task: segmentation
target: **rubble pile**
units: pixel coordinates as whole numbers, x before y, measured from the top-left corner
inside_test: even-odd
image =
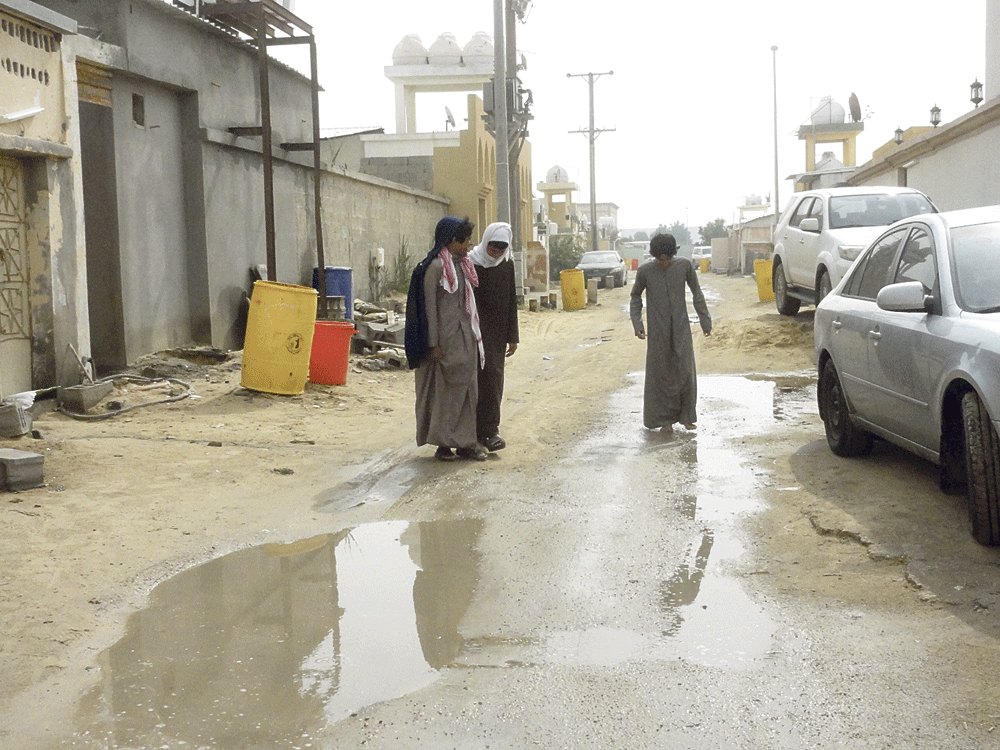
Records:
[[[393,300],[391,309],[360,300],[354,300],[354,322],[356,331],[351,341],[351,352],[365,357],[356,364],[366,370],[406,369],[406,360],[404,348],[405,318],[403,314],[403,303]]]

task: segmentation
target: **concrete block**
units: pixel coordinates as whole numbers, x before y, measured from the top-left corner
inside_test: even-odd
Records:
[[[404,345],[405,339],[405,323],[401,322],[387,324],[379,335],[378,340],[398,346]]]
[[[43,455],[14,449],[0,449],[0,491],[15,491],[39,486],[43,484]]]
[[[11,438],[26,434],[31,428],[32,421],[30,413],[20,405],[15,403],[7,403],[0,405],[0,437]]]
[[[58,397],[61,405],[68,410],[77,413],[85,413],[91,408],[99,403],[114,390],[113,382],[108,381],[58,388]]]

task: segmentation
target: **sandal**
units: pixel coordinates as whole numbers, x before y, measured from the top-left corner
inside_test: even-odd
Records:
[[[470,459],[478,461],[486,461],[488,453],[486,449],[482,446],[477,444],[477,445],[471,448],[459,448],[455,450],[458,457]]]
[[[503,438],[497,434],[485,441],[485,446],[489,452],[493,452],[501,450],[505,448],[506,444]]]
[[[687,430],[692,431],[696,430],[696,425],[693,423],[686,423],[682,422],[681,425]]]
[[[437,448],[434,456],[437,460],[444,461],[454,461],[456,457],[451,448],[445,446],[441,446]]]

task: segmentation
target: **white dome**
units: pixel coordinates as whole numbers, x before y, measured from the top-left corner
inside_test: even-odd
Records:
[[[564,183],[569,182],[569,176],[567,170],[560,166],[556,165],[549,169],[546,175],[546,182],[553,183]]]
[[[821,99],[819,104],[813,111],[811,115],[811,124],[816,125],[844,124],[846,112],[843,106],[834,100],[829,95]]]
[[[461,63],[462,52],[453,34],[446,32],[441,34],[435,42],[430,47],[428,51],[428,61],[434,65],[457,65]]]
[[[492,62],[494,55],[494,49],[492,38],[484,32],[480,31],[475,33],[472,38],[462,51],[462,55],[465,63],[469,64],[472,62]]]
[[[403,37],[403,39],[398,43],[393,52],[392,58],[395,65],[420,65],[427,64],[428,60],[428,54],[419,37],[415,34],[411,34]]]

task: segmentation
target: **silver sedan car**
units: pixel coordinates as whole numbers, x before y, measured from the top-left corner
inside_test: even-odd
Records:
[[[814,326],[816,361],[819,373],[818,404],[829,445],[838,456],[856,456],[869,452],[875,435],[938,464],[942,491],[967,494],[973,537],[982,544],[1000,545],[1000,245],[1000,206],[909,217],[892,225],[860,255],[842,281],[817,307]]]

